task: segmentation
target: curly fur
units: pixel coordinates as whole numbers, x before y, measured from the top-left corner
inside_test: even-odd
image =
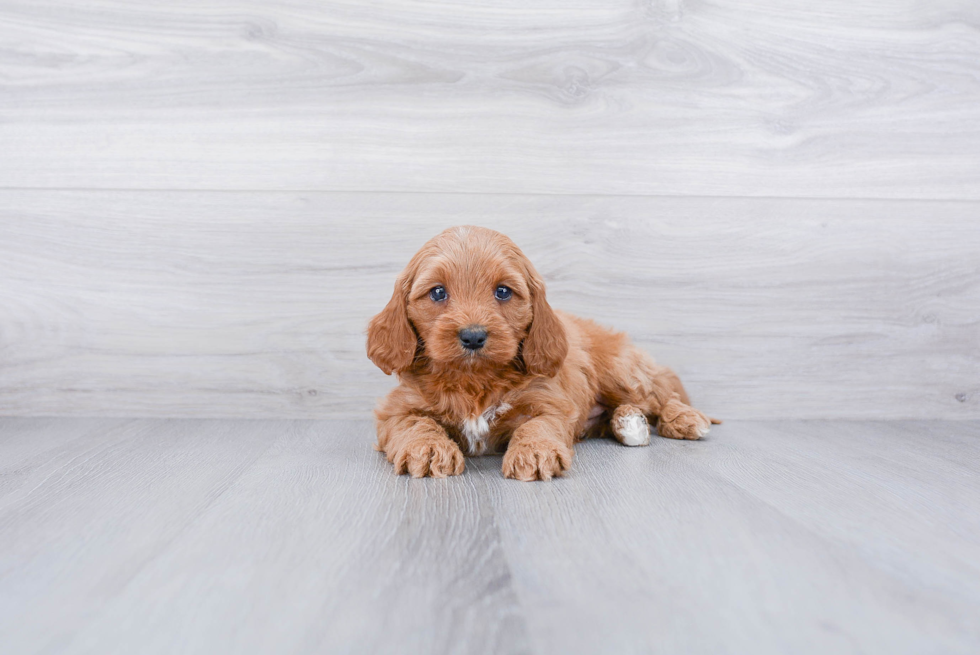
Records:
[[[575,440],[588,436],[611,435],[627,445],[646,445],[650,439],[642,433],[649,418],[662,436],[679,439],[700,439],[714,421],[689,405],[688,397],[676,375],[630,344],[627,337],[586,320],[553,310],[547,301],[544,281],[518,247],[506,236],[485,228],[466,226],[448,229],[425,244],[397,278],[390,302],[368,325],[367,356],[387,374],[397,374],[400,384],[381,401],[376,411],[378,446],[399,473],[437,477],[460,474],[464,467],[463,453],[504,452],[503,475],[520,480],[546,480],[563,474],[571,465]],[[465,350],[459,341],[459,330],[476,324],[487,329],[486,346],[476,351]],[[435,286],[444,286],[449,299],[435,303],[428,295]],[[510,300],[497,300],[493,292],[502,284],[513,290]]]

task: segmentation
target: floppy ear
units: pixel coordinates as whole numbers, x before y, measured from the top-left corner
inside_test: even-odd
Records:
[[[533,316],[527,335],[523,341],[522,355],[529,373],[552,377],[558,372],[568,351],[568,345],[564,327],[546,299],[544,281],[528,261],[527,264],[527,277],[531,298]]]
[[[367,337],[367,355],[387,375],[408,369],[414,360],[417,344],[417,336],[409,321],[407,314],[407,304],[408,292],[411,284],[407,271],[401,274],[397,280],[393,294],[385,308],[369,322]]]

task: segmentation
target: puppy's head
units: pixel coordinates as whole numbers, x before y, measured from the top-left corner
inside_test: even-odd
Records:
[[[367,348],[369,358],[387,374],[409,369],[420,356],[440,365],[479,372],[507,366],[519,359],[529,374],[551,376],[557,372],[567,352],[567,342],[563,327],[546,300],[543,280],[517,246],[508,237],[489,229],[465,226],[447,229],[424,245],[397,279],[392,297],[383,311],[369,323]]]

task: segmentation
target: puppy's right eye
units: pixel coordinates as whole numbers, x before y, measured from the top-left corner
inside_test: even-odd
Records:
[[[430,299],[435,302],[441,302],[447,299],[448,295],[444,287],[438,286],[432,289],[429,294]]]

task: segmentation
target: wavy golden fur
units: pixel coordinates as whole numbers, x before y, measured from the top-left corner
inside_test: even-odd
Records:
[[[465,226],[446,230],[426,243],[397,278],[390,302],[368,325],[367,356],[387,374],[396,373],[401,383],[381,401],[376,411],[378,446],[401,474],[438,477],[463,473],[465,455],[504,450],[503,475],[521,480],[547,480],[569,469],[576,439],[610,434],[629,446],[649,443],[649,418],[663,437],[698,440],[714,421],[692,407],[677,376],[631,345],[627,337],[589,321],[553,310],[547,301],[544,281],[518,247],[507,237],[489,229]],[[466,329],[475,329],[486,339],[477,346],[462,342]]]

